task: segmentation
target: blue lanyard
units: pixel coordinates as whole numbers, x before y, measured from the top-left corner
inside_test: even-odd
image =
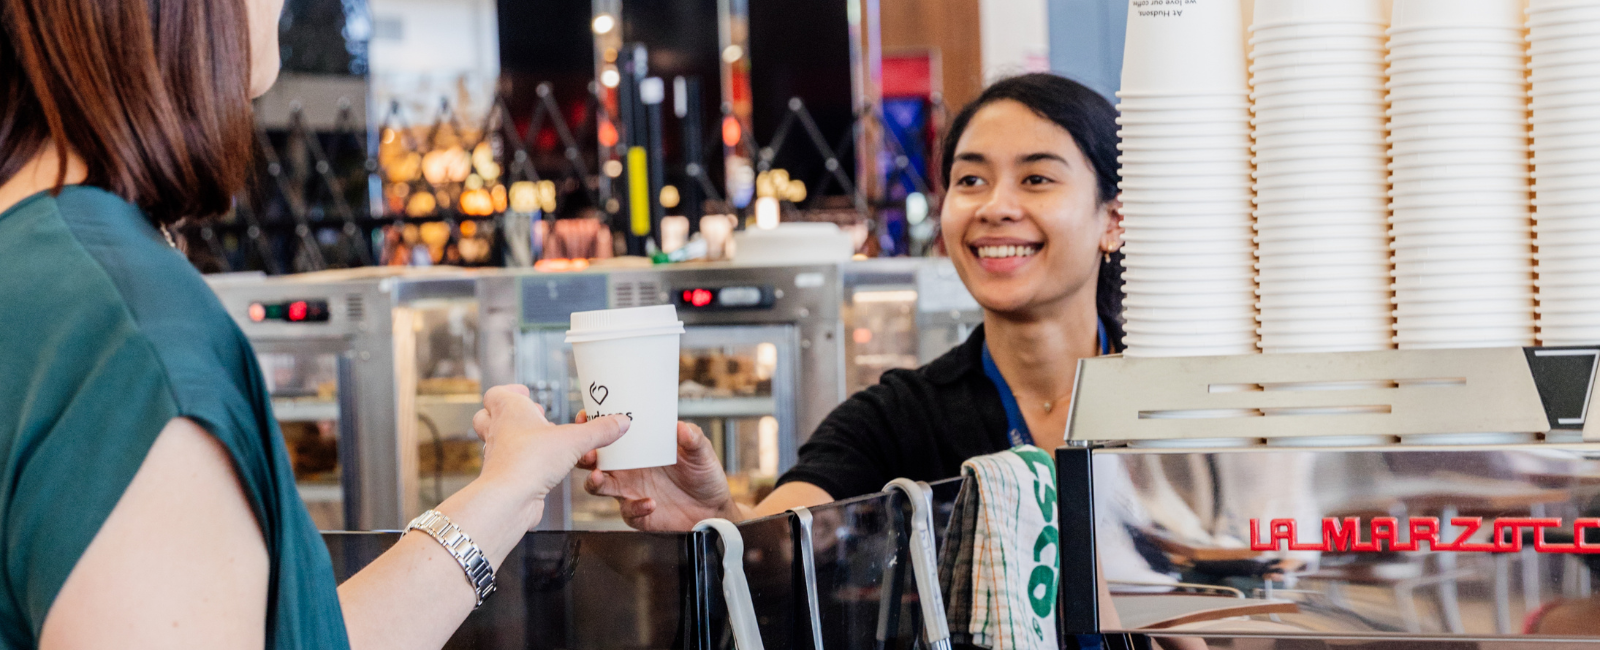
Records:
[[[1032,445],[1034,441],[1028,426],[1015,397],[997,366],[985,341],[982,353],[983,370],[998,391],[1006,414],[1008,427],[1007,432],[1008,440],[1012,446]],[[1103,322],[1098,322],[1098,339],[1101,355],[1110,354],[1110,342]]]

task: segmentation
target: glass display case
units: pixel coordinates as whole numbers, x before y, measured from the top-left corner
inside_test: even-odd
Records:
[[[697,327],[686,332],[680,350],[679,419],[698,425],[710,439],[725,467],[735,499],[750,506],[759,501],[774,489],[780,465],[782,437],[793,438],[792,400],[794,388],[795,337],[789,325]]]
[[[471,480],[481,468],[481,445],[471,427],[471,416],[482,406],[477,291],[478,276],[450,269],[398,269],[374,267],[281,277],[247,276],[208,277],[209,284],[253,344],[292,463],[299,491],[319,530],[397,529]]]
[[[472,429],[472,416],[482,405],[482,386],[477,354],[477,303],[468,300],[428,299],[401,307],[414,329],[415,397],[414,407],[417,430],[417,505],[420,510],[431,509],[476,477],[481,469],[483,444]]]
[[[919,366],[959,342],[981,318],[946,261],[909,259],[800,266],[683,266],[667,269],[596,269],[581,273],[466,272],[461,270],[368,268],[273,278],[213,276],[207,279],[257,350],[302,493],[320,529],[396,529],[470,482],[481,470],[482,445],[470,426],[485,387],[513,383],[526,384],[553,422],[570,422],[579,409],[572,358],[563,336],[573,311],[674,303],[685,326],[679,372],[680,418],[702,428],[723,460],[735,496],[753,504],[772,490],[778,477],[794,463],[800,443],[848,393],[871,384],[886,368]],[[621,528],[612,500],[588,499],[577,476],[553,500],[551,528]],[[697,305],[676,300],[686,290],[740,288],[728,295],[760,295],[757,305]]]
[[[851,395],[877,383],[884,372],[893,369],[913,369],[926,364],[964,341],[982,320],[982,311],[961,282],[951,262],[945,258],[880,258],[850,262],[842,267],[843,300],[841,315],[845,325],[846,394]]]
[[[290,459],[299,493],[319,530],[340,530],[348,528],[345,513],[345,496],[341,481],[340,440],[343,430],[339,397],[339,374],[343,352],[329,345],[287,344],[262,345],[257,351],[257,356]]]
[[[848,361],[847,393],[853,394],[877,383],[884,372],[893,369],[911,369],[921,365],[918,353],[917,306],[918,294],[914,287],[896,286],[859,286],[852,290],[842,312],[848,327],[845,349]]]
[[[398,393],[397,405],[402,467],[402,497],[408,517],[432,508],[476,478],[482,467],[482,443],[472,428],[472,416],[482,408],[482,381],[477,280],[473,278],[407,280],[396,284],[392,310]]]

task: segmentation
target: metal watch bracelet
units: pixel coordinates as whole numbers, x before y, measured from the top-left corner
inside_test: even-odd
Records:
[[[464,570],[467,580],[474,590],[477,599],[474,610],[482,606],[488,596],[496,590],[494,568],[468,534],[453,524],[447,516],[435,510],[428,510],[409,523],[405,532],[415,529],[427,533],[445,548]]]

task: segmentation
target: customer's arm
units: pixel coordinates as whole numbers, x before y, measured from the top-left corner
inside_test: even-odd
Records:
[[[567,476],[583,454],[613,442],[625,432],[630,421],[624,416],[605,417],[590,423],[559,426],[550,424],[522,386],[492,388],[485,396],[485,409],[474,417],[474,429],[485,439],[484,464],[480,477],[436,508],[474,539],[496,569],[521,539],[542,518],[545,496]],[[438,542],[419,530],[404,536],[398,544],[339,587],[340,599],[353,649],[441,648],[473,608],[476,598],[460,567]]]
[[[130,485],[66,581],[45,619],[39,647],[45,650],[72,650],[93,648],[260,647],[264,642],[269,564],[263,538],[225,451],[210,435],[189,420],[175,419],[160,434]],[[479,478],[438,507],[474,540],[496,567],[540,518],[545,495],[566,476],[584,453],[613,442],[626,430],[627,418],[613,417],[582,425],[552,426],[520,387],[490,389],[474,425],[486,441],[484,468]],[[352,648],[440,649],[472,609],[476,599],[460,567],[441,545],[423,533],[415,531],[339,588],[339,596]]]
[[[190,420],[174,418],[159,434],[133,479],[61,587],[43,623],[39,642],[41,650],[263,647],[269,564],[264,540],[225,450],[215,438]]]

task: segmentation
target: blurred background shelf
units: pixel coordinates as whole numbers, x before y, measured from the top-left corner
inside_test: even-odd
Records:
[[[717,417],[732,418],[760,417],[776,412],[776,405],[773,397],[738,397],[734,398],[715,398],[679,399],[679,418],[713,418]]]
[[[337,420],[339,416],[339,406],[337,401],[311,398],[280,398],[272,400],[272,410],[279,421],[303,422]]]

